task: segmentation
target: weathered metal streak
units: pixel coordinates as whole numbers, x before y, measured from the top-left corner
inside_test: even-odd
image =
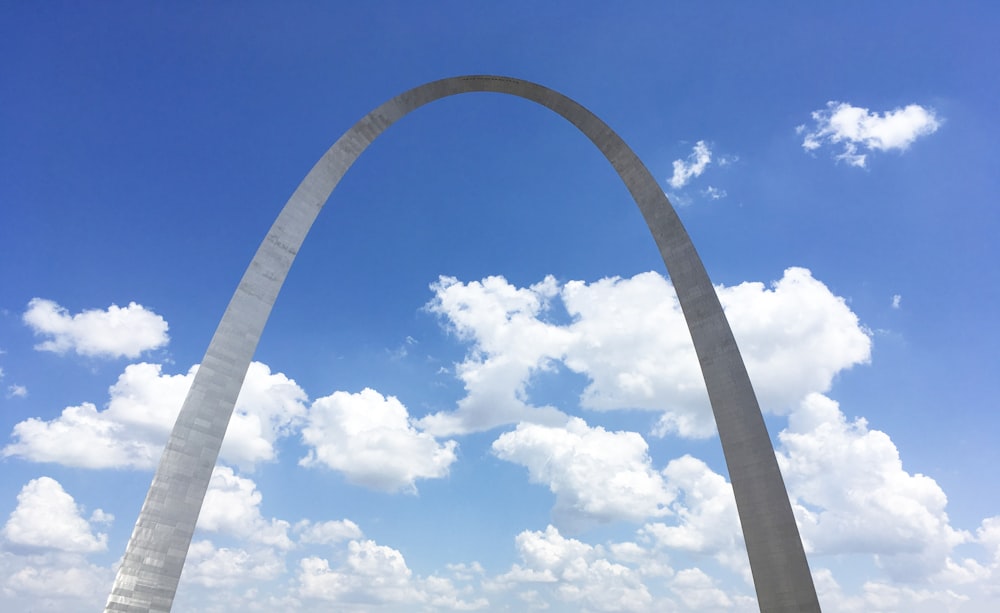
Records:
[[[494,92],[519,96],[549,108],[578,127],[606,156],[631,192],[657,244],[681,304],[703,372],[734,489],[761,611],[819,611],[817,597],[773,448],[735,340],[712,285],[683,225],[654,178],[623,140],[591,112],[565,96],[543,86],[512,78],[489,76],[463,76],[431,82],[404,93],[376,108],[344,134],[321,158],[292,195],[261,244],[233,296],[206,353],[170,437],[142,509],[105,611],[169,612],[204,497],[240,388],[277,294],[308,231],[337,183],[366,147],[389,126],[414,109],[441,98],[468,92]]]

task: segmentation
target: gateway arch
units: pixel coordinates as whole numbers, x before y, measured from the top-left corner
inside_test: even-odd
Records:
[[[761,611],[819,611],[819,604],[792,510],[760,409],[732,332],[713,286],[677,214],[651,173],[618,135],[590,111],[564,95],[540,85],[513,78],[477,75],[448,78],[416,87],[382,104],[355,124],[318,161],[291,196],[267,234],[243,276],[208,347],[161,458],[106,605],[106,612],[169,612],[210,478],[241,386],[276,297],[308,231],[336,185],[363,151],[388,127],[413,110],[443,97],[472,92],[492,92],[517,96],[545,106],[573,124],[591,140],[614,167],[638,205],[658,247],[683,310],[705,380],[734,492]]]

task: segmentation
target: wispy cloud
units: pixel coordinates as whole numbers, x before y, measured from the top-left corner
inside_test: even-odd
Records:
[[[727,194],[726,190],[712,186],[710,186],[701,192],[703,195],[713,200],[718,200],[726,197]]]
[[[893,294],[891,301],[891,307],[894,309],[899,309],[901,306],[901,295],[897,294]]]
[[[813,151],[824,145],[843,145],[843,150],[834,157],[856,167],[866,167],[868,152],[874,151],[905,150],[919,137],[933,133],[940,127],[941,121],[933,110],[914,104],[880,114],[871,112],[867,108],[857,107],[845,102],[829,101],[826,108],[812,112],[811,116],[815,123],[809,132],[804,124],[797,127],[795,132],[805,134],[802,145],[805,150]]]
[[[711,162],[712,158],[712,153],[705,141],[699,140],[695,145],[692,152],[688,157],[686,161],[678,159],[673,161],[673,174],[669,181],[670,186],[675,189],[679,189],[688,184],[691,179],[700,176]]]
[[[28,391],[26,387],[22,385],[13,384],[7,387],[7,397],[12,398],[16,397],[19,398],[23,398],[28,395]]]

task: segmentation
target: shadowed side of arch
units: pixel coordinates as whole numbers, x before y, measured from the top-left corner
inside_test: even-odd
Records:
[[[294,192],[265,237],[240,282],[213,337],[171,433],[125,553],[105,611],[169,612],[200,510],[239,391],[276,298],[305,236],[336,185],[359,156],[385,129],[416,108],[445,97],[470,92],[504,93],[531,100],[559,114],[583,132],[611,163],[636,201],[659,249],[681,305],[704,376],[734,491],[761,611],[819,611],[819,607],[810,572],[775,455],[751,383],[717,295],[683,225],[655,179],[625,142],[594,114],[568,97],[538,84],[506,77],[465,75],[424,84],[387,101],[356,123],[323,155]]]

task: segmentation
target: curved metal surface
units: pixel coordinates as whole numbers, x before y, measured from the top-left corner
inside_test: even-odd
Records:
[[[337,183],[368,145],[388,127],[413,110],[438,99],[468,92],[493,92],[513,95],[539,103],[571,122],[597,146],[619,174],[638,205],[658,247],[682,307],[700,363],[722,443],[742,525],[761,611],[819,611],[819,606],[811,575],[770,439],[746,370],[715,290],[677,214],[648,170],[621,138],[591,112],[562,94],[532,82],[498,76],[465,76],[439,80],[414,88],[384,103],[355,124],[318,161],[292,195],[267,234],[241,280],[214,335],[171,434],[134,529],[105,611],[169,612],[209,481],[242,383],[275,300],[305,236]]]

